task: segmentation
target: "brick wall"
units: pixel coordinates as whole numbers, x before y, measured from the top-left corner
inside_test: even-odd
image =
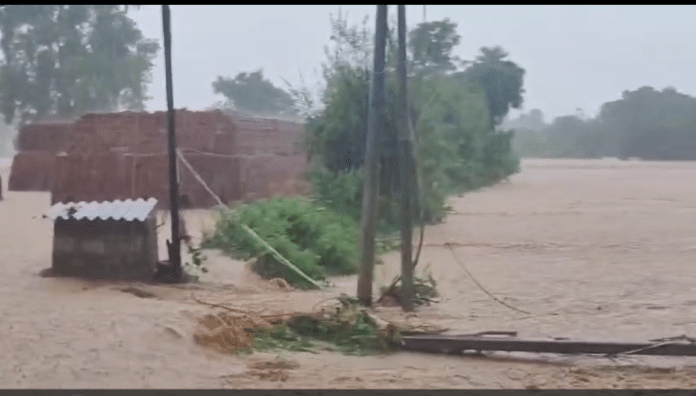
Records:
[[[133,199],[155,197],[158,201],[158,208],[167,208],[169,200],[168,158],[166,154],[138,156],[127,153],[104,153],[91,155],[72,155],[58,156],[56,167],[56,184],[52,191],[51,202],[94,201]],[[215,193],[226,202],[240,200],[238,188],[238,158],[217,156],[209,154],[184,154],[184,156]],[[179,169],[181,176],[180,191],[194,207],[210,207],[216,204],[215,200],[195,178],[186,167],[180,164]]]
[[[18,136],[18,143],[19,153],[14,157],[8,184],[8,189],[14,191],[49,191],[52,183],[52,174],[55,163],[55,154],[66,149],[67,142],[72,124],[67,121],[58,121],[37,124],[27,125],[20,129]]]
[[[16,154],[13,160],[10,176],[8,182],[8,190],[13,191],[50,191],[53,181],[52,173],[56,165],[56,157],[55,153],[44,151],[24,151]]]
[[[42,154],[38,151],[21,153],[17,173],[24,182],[15,185],[29,185],[45,189],[52,187],[52,202],[93,201],[146,197],[156,197],[162,206],[168,203],[167,112],[144,113],[122,112],[85,115],[70,125],[63,146],[67,155]],[[297,187],[297,182],[307,168],[306,156],[303,149],[303,125],[286,121],[233,116],[219,110],[200,112],[176,110],[177,145],[194,168],[223,201],[229,202],[296,193],[306,189]],[[194,207],[210,207],[216,202],[186,168],[180,164],[181,181],[180,190]],[[34,173],[21,169],[30,168],[33,162],[41,162],[43,167],[34,164]]]
[[[34,124],[27,125],[20,129],[17,139],[18,147],[19,151],[41,151],[58,152],[66,149],[66,142],[72,126],[72,122],[63,121],[65,122],[58,122]]]

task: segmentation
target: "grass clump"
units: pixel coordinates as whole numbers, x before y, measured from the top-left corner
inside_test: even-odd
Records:
[[[321,349],[352,355],[368,355],[389,352],[395,350],[399,334],[393,326],[380,326],[379,319],[369,314],[365,309],[361,307],[356,299],[343,295],[334,299],[340,304],[333,309],[323,312],[303,314],[296,314],[281,324],[268,329],[260,329],[255,333],[254,344],[254,350],[270,350],[277,349],[312,352]]]
[[[358,238],[358,223],[349,217],[327,209],[323,206],[299,197],[285,197],[263,200],[239,207],[234,211],[220,211],[214,232],[204,243],[206,247],[218,248],[238,258],[245,259],[254,258],[253,270],[265,278],[284,278],[290,283],[302,288],[309,286],[308,282],[281,263],[256,239],[251,236],[241,225],[246,225],[299,269],[314,280],[323,280],[328,275],[343,275],[354,274],[357,270]]]
[[[427,266],[422,272],[422,276],[414,276],[413,282],[414,288],[414,302],[416,306],[428,305],[437,301],[440,296],[437,287],[437,283]],[[402,276],[397,276],[388,287],[381,287],[381,295],[377,301],[378,304],[388,305],[392,303],[403,307],[402,294]]]
[[[253,350],[262,351],[285,350],[296,352],[303,352],[316,353],[316,346],[306,337],[302,337],[292,330],[285,324],[279,324],[267,329],[260,329],[254,332],[252,346]]]

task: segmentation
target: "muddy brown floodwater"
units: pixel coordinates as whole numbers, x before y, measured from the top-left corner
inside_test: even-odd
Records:
[[[209,270],[199,285],[178,287],[100,283],[38,277],[39,270],[49,267],[53,225],[39,216],[49,206],[49,194],[7,192],[0,203],[0,326],[0,388],[614,388],[683,388],[696,386],[696,358],[625,357],[613,360],[598,357],[508,354],[498,353],[485,358],[429,355],[403,352],[379,357],[344,356],[334,353],[258,353],[248,356],[225,356],[203,349],[192,342],[193,318],[211,309],[191,301],[192,292],[199,298],[253,310],[308,310],[321,298],[355,290],[355,277],[336,278],[332,289],[314,292],[283,291],[253,276],[244,264],[210,251]],[[502,184],[452,200],[453,212],[444,224],[428,227],[420,268],[429,265],[445,301],[419,310],[410,320],[445,325],[454,333],[514,329],[523,337],[571,337],[585,339],[642,340],[687,334],[696,337],[696,163],[652,163],[611,160],[592,161],[526,160],[521,173]],[[510,305],[532,314],[521,314],[495,302],[476,286],[445,246],[452,242],[456,256],[486,289]],[[399,267],[398,253],[391,253],[376,270],[377,285],[388,283]],[[207,211],[187,211],[187,225],[196,236],[213,222]],[[144,299],[120,290],[129,285],[153,294]],[[297,363],[281,369],[267,363],[279,356]],[[387,319],[401,316],[397,309],[381,308],[378,313]],[[0,164],[5,188],[9,170],[7,162]],[[164,227],[160,240],[167,237]]]

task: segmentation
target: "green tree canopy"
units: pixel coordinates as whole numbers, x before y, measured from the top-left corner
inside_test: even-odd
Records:
[[[442,21],[436,21],[420,23],[414,29],[409,32],[409,41],[408,43],[412,58],[412,71],[417,74],[437,74],[456,70],[461,62],[460,58],[452,54],[453,50],[460,44],[461,38],[457,31],[457,24],[446,18]]]
[[[516,153],[522,157],[527,157],[540,158],[549,155],[549,147],[543,132],[549,127],[544,120],[544,115],[542,111],[538,109],[533,109],[526,113],[519,114],[517,118],[511,119],[507,117],[498,127],[505,130],[514,130],[513,149]]]
[[[277,87],[263,76],[263,70],[260,69],[250,73],[242,72],[237,74],[234,78],[229,78],[220,76],[212,83],[214,93],[223,95],[227,100],[227,105],[233,108],[257,113],[288,114],[293,113],[294,105],[293,99],[291,95],[282,89]]]
[[[601,144],[599,140],[602,137],[597,134],[597,126],[595,120],[585,120],[575,115],[568,115],[555,118],[551,124],[545,129],[543,133],[549,146],[553,148],[552,156],[556,157],[577,158],[596,158],[601,156]]]
[[[513,62],[507,59],[508,55],[502,47],[481,47],[481,53],[475,60],[461,75],[468,81],[479,86],[487,95],[491,119],[494,125],[501,123],[511,108],[520,108],[523,102],[524,90],[523,86],[525,70]]]
[[[511,133],[495,133],[490,118],[486,93],[479,85],[448,72],[457,68],[451,53],[459,39],[453,23],[445,21],[416,26],[409,36],[413,41],[425,36],[445,41],[424,49],[419,49],[422,44],[410,42],[419,59],[412,58],[410,64],[420,70],[409,79],[409,109],[415,132],[418,161],[422,178],[421,188],[426,219],[439,219],[445,206],[445,198],[448,193],[478,187],[501,179],[517,170],[518,162],[510,147]],[[364,162],[370,82],[369,54],[374,36],[366,27],[350,27],[340,14],[337,20],[332,20],[332,47],[327,49],[327,60],[324,64],[325,88],[321,97],[323,108],[312,116],[308,124],[310,153],[322,167],[316,185],[320,196],[327,197],[343,210],[359,215],[362,183],[360,171]],[[386,99],[384,128],[380,130],[381,142],[381,195],[386,202],[399,197],[397,143],[397,111],[396,44],[395,40],[388,40],[385,95]],[[382,220],[395,222],[398,215],[383,208]],[[337,192],[343,192],[353,200],[338,197]],[[439,48],[443,53],[436,53],[433,48]]]
[[[535,131],[539,132],[543,130],[548,126],[545,122],[544,115],[542,111],[538,109],[532,109],[527,113],[523,113],[519,115],[516,119],[508,120],[504,121],[501,125],[508,129],[516,129],[514,130],[522,129]]]
[[[127,16],[127,5],[5,5],[0,10],[0,47],[4,56],[0,67],[0,111],[9,125],[16,120],[21,124],[50,115],[65,117],[77,116],[90,111],[107,111],[122,107],[140,111],[149,98],[146,94],[146,85],[151,79],[151,71],[159,46],[156,40],[145,39],[133,20]]]
[[[582,113],[558,117],[536,135],[532,135],[522,128],[517,128],[516,150],[523,156],[588,158],[596,158],[605,156],[616,157],[624,159],[634,157],[646,160],[696,160],[696,98],[679,92],[671,86],[660,91],[647,85],[632,91],[628,90],[623,92],[620,99],[603,104],[598,115],[594,118],[585,118]],[[539,151],[533,146],[545,148]],[[509,121],[507,127],[515,123]]]
[[[673,88],[669,87],[659,91],[647,85],[634,91],[623,91],[621,99],[605,103],[601,108],[597,120],[605,138],[605,149],[608,154],[624,158],[631,157],[640,157],[648,159],[671,159],[696,158],[696,151],[689,154],[685,147],[690,146],[693,150],[693,143],[696,139],[696,98],[678,92]]]

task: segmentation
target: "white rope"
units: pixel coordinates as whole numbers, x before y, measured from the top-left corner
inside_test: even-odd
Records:
[[[227,206],[223,202],[212,190],[205,182],[200,175],[199,175],[185,158],[179,149],[177,149],[177,155],[180,160],[187,168],[210,195],[217,201],[218,205],[223,206]]]
[[[320,290],[321,287],[318,283],[303,272],[284,257],[275,249],[271,246],[250,228],[246,224],[241,224],[242,228],[263,245],[283,264],[292,270]],[[210,188],[185,158],[179,149],[177,149],[177,155],[181,161],[194,176],[203,186],[210,195],[217,201],[219,205],[230,211],[230,213],[234,213],[230,208],[225,205],[222,201]]]
[[[185,154],[202,154],[208,156],[214,157],[231,158],[247,158],[258,157],[258,154],[221,154],[212,152],[204,151],[193,149],[185,149]],[[139,153],[137,155],[139,157],[149,157],[162,156],[167,155],[167,151],[161,152]],[[288,156],[288,155],[269,153],[268,156]],[[135,155],[134,153],[123,153],[126,155]],[[117,152],[116,150],[111,152]]]

